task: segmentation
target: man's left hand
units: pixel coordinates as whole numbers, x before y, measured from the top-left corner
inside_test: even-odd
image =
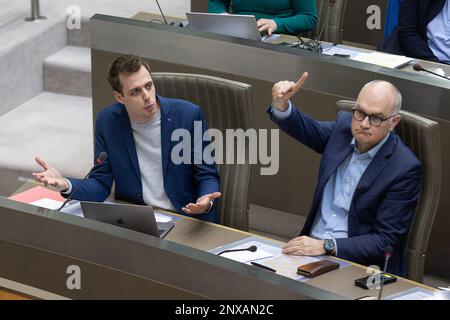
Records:
[[[201,214],[206,212],[210,209],[211,205],[211,201],[220,197],[222,193],[218,192],[213,192],[215,193],[208,194],[203,196],[199,198],[195,204],[194,203],[190,203],[186,205],[186,206],[182,208],[183,212],[190,214]]]
[[[282,252],[285,254],[304,256],[313,256],[324,255],[326,254],[325,250],[323,246],[324,244],[324,240],[320,240],[312,238],[305,236],[300,236],[302,237],[297,237],[289,241],[283,248]]]

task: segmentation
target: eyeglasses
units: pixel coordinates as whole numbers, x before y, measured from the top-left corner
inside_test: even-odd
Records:
[[[398,113],[391,116],[385,118],[379,115],[368,114],[356,107],[355,107],[351,110],[353,110],[353,118],[358,121],[362,121],[367,117],[369,117],[369,120],[370,124],[376,127],[379,127],[382,123],[383,122],[398,115]]]

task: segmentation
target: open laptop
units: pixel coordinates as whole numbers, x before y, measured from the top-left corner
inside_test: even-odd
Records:
[[[259,32],[255,16],[251,15],[229,15],[208,13],[192,12],[186,12],[186,15],[189,22],[189,27],[195,30],[203,31],[248,39],[249,39],[261,42],[265,42],[270,38],[266,35],[262,37],[260,32]]]
[[[149,206],[109,203],[81,201],[81,207],[85,218],[95,220],[129,229],[151,235],[162,238],[164,238],[167,234],[174,226],[174,222],[158,223],[157,224],[153,208]]]

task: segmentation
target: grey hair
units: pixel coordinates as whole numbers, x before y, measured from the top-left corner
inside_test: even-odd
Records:
[[[398,90],[396,86],[395,86],[391,83],[387,81],[381,80],[374,80],[370,82],[366,84],[365,84],[361,91],[365,88],[372,85],[380,83],[386,83],[390,85],[393,91],[394,101],[394,114],[398,114],[400,112],[402,104],[402,95],[400,91]]]

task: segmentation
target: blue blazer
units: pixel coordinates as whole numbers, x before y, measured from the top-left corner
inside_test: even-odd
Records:
[[[440,62],[433,52],[428,46],[427,27],[430,22],[441,12],[445,4],[445,0],[403,0],[400,5],[400,9],[397,28],[379,45],[378,50],[394,54],[405,55],[412,57],[436,62]]]
[[[87,201],[104,201],[110,194],[113,181],[115,182],[115,198],[138,204],[144,204],[142,190],[141,174],[129,117],[124,105],[117,103],[102,110],[98,115],[96,120],[94,149],[96,158],[101,152],[107,152],[108,158],[103,164],[96,166],[90,178],[83,182],[77,179],[69,179],[73,187],[72,198]],[[187,101],[157,96],[161,107],[161,142],[164,186],[164,190],[178,213],[185,215],[180,208],[191,202],[195,203],[200,196],[219,191],[219,176],[215,165],[199,164],[174,164],[170,158],[171,150],[179,141],[171,141],[172,132],[176,129],[183,128],[189,131],[194,138],[193,125],[194,121],[201,121],[203,133],[207,128],[204,115],[199,106]],[[212,222],[218,222],[214,206],[209,213],[189,216]],[[203,148],[208,144],[204,141]]]
[[[338,257],[364,265],[377,265],[383,268],[384,264],[384,248],[390,244],[394,249],[394,253],[388,265],[388,271],[401,276],[406,276],[406,241],[412,217],[420,195],[421,175],[421,165],[413,153],[402,142],[396,134],[392,132],[386,142],[378,152],[362,176],[356,188],[348,215],[348,238],[336,239]],[[325,186],[329,179],[352,151],[351,141],[353,137],[351,131],[352,114],[347,112],[340,112],[335,122],[323,122],[317,121],[305,115],[294,107],[293,112],[287,119],[280,121],[272,117],[282,130],[308,147],[322,154],[317,185],[315,191],[310,211],[303,229],[300,235],[309,235],[319,208]]]

